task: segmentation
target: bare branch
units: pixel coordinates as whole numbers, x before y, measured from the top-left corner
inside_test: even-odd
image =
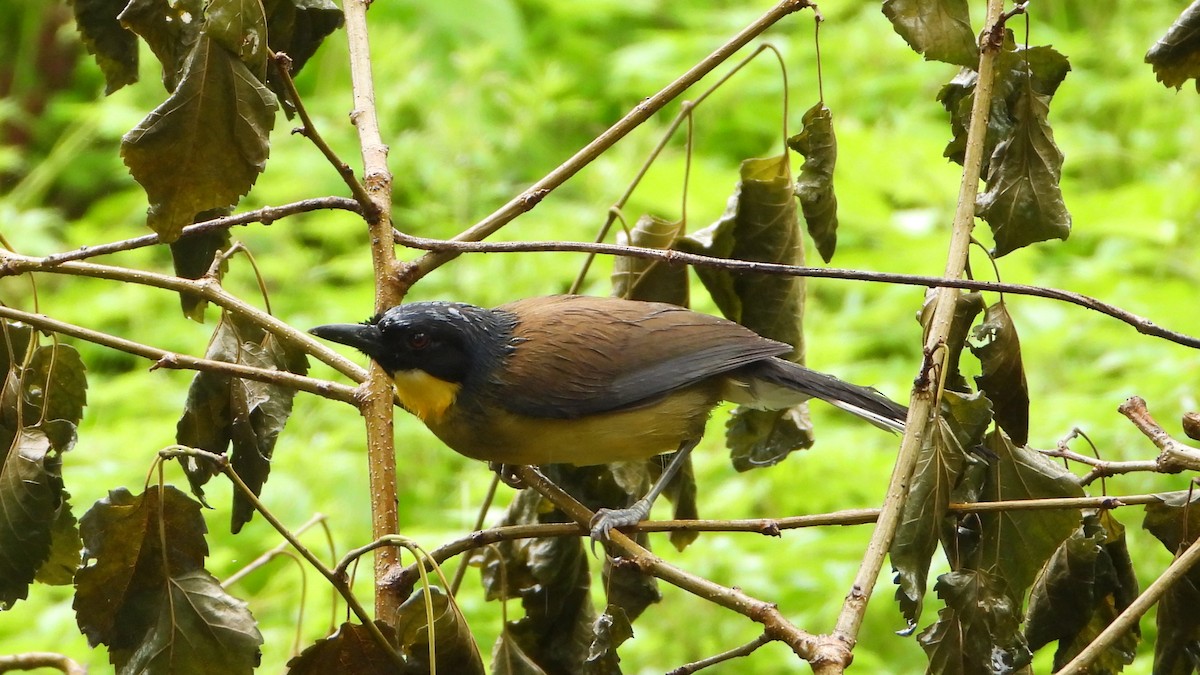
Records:
[[[1153,418],[1149,413],[1144,400],[1136,395],[1125,401],[1117,410],[1124,415],[1159,448],[1160,454],[1156,461],[1163,472],[1172,473],[1186,469],[1193,470],[1200,470],[1200,450],[1172,438]]]
[[[325,197],[308,199],[276,207],[264,207],[256,210],[196,223],[183,228],[180,239],[199,234],[227,229],[256,222],[269,225],[275,221],[291,215],[319,210],[330,210],[337,209],[360,212],[359,205],[353,200],[341,197]],[[138,237],[96,246],[85,246],[72,251],[53,254],[40,259],[44,264],[50,265],[79,260],[156,245],[161,242],[158,234],[149,234]]]
[[[135,269],[84,262],[48,263],[41,259],[0,250],[0,277],[36,272],[96,278],[148,286],[197,296],[237,314],[277,336],[283,342],[312,355],[358,383],[366,380],[367,375],[363,369],[305,333],[227,292],[214,279],[204,278],[193,280]]]
[[[211,372],[278,385],[353,404],[357,403],[355,396],[356,389],[339,383],[307,377],[286,371],[266,369],[240,364],[194,357],[164,350],[57,320],[44,315],[25,312],[0,305],[0,317],[25,323],[41,330],[66,335],[155,361],[151,368],[184,369]]]
[[[87,669],[77,662],[62,654],[50,652],[30,652],[26,653],[0,656],[0,673],[12,670],[35,670],[43,668],[54,668],[61,671],[66,675],[87,675]]]
[[[396,243],[413,248],[439,252],[470,253],[543,252],[574,252],[602,254],[656,260],[669,264],[687,265],[769,275],[866,281],[935,288],[948,288],[1006,293],[1058,300],[1086,308],[1116,319],[1133,327],[1140,333],[1194,348],[1200,348],[1200,338],[1163,328],[1151,320],[1089,296],[1071,291],[1022,284],[837,268],[797,266],[722,258],[676,251],[601,243],[537,241],[515,242],[472,242],[423,238],[396,232],[392,232]]]
[[[705,668],[737,658],[748,656],[762,646],[770,642],[771,638],[764,633],[748,643],[722,653],[674,669],[668,672],[668,675],[689,675]]]

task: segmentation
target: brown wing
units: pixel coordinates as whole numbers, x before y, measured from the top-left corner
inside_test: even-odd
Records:
[[[666,393],[753,362],[791,351],[788,345],[764,338],[734,322],[671,305],[587,296],[552,296],[518,301],[498,308],[519,317],[513,334],[517,342],[496,382],[501,404],[514,412],[535,417],[575,417],[643,405]]]

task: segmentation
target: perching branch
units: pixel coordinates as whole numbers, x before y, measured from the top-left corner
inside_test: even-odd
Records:
[[[817,646],[816,636],[800,629],[788,621],[774,604],[753,598],[738,589],[722,586],[702,577],[690,574],[665,562],[635,542],[622,532],[613,530],[609,546],[625,555],[624,562],[679,588],[744,616],[764,626],[764,632],[770,639],[784,642],[801,658],[811,661]],[[595,514],[544,476],[535,466],[519,466],[514,469],[517,477],[526,485],[540,493],[579,525],[587,526]]]

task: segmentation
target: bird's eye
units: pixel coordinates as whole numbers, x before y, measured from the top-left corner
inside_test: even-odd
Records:
[[[415,350],[421,350],[429,346],[431,342],[431,338],[428,333],[422,332],[416,332],[409,335],[407,341],[409,347]]]

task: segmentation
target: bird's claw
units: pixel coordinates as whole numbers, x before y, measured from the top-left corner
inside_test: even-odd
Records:
[[[630,507],[623,509],[608,509],[604,508],[597,510],[590,523],[590,535],[593,541],[593,547],[596,542],[607,543],[610,539],[611,531],[618,528],[637,525],[648,518],[650,506],[645,500],[640,500]]]
[[[496,472],[500,480],[506,485],[514,489],[520,490],[528,486],[514,473],[514,465],[505,464],[497,462],[488,462],[489,468]]]

